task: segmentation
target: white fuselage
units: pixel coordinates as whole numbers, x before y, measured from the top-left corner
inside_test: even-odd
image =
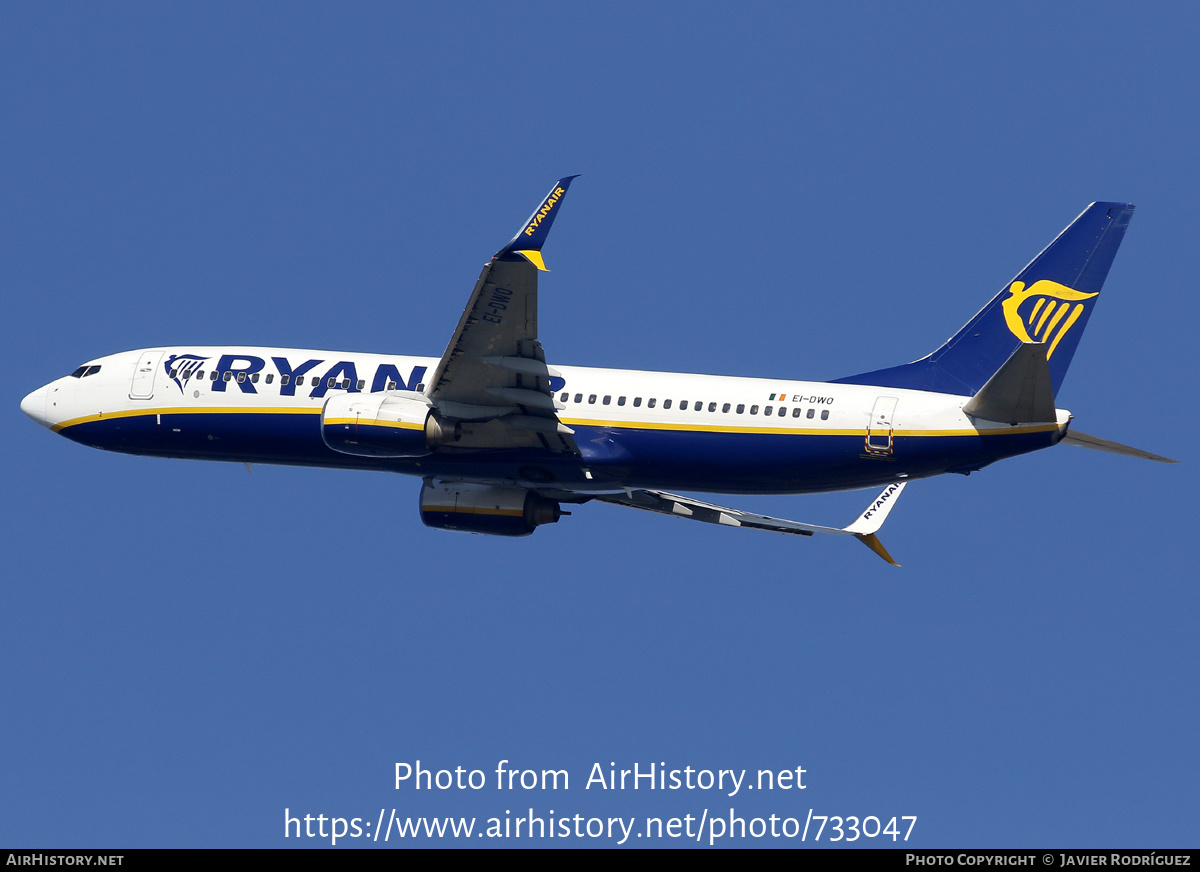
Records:
[[[527,456],[484,457],[451,446],[422,461],[380,463],[336,453],[321,444],[320,419],[324,404],[336,394],[423,390],[438,361],[433,358],[283,348],[186,346],[145,349],[102,357],[28,395],[21,407],[39,422],[80,442],[132,453],[257,462],[383,468],[420,475],[454,476],[456,467],[470,470],[462,475],[526,486],[545,484],[543,472],[523,476],[521,469],[551,467],[551,477],[574,490],[607,490],[658,485],[717,492],[803,492],[866,486],[947,471],[970,471],[996,459],[1053,444],[1065,431],[1070,415],[1060,409],[1055,424],[1013,425],[975,420],[962,412],[966,396],[860,385],[562,366],[553,384],[559,420],[574,430],[583,455],[569,461],[540,459],[535,434],[528,435]]]

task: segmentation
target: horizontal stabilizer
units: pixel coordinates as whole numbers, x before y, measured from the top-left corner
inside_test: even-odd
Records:
[[[1130,456],[1165,463],[1174,463],[1178,461],[1129,446],[1097,437],[1071,429],[1061,441],[1062,444],[1068,444],[1099,451]]]
[[[963,407],[963,411],[972,417],[1015,425],[1056,421],[1056,415],[1050,370],[1047,362],[1045,342],[1028,342],[1020,345],[999,369]]]
[[[811,536],[815,533],[855,536],[890,564],[898,566],[875,536],[875,532],[881,527],[905,484],[890,484],[853,523],[844,529],[810,524],[746,512],[660,491],[627,489],[624,493],[596,495],[595,499],[605,502],[687,519],[727,526],[752,528],[796,535]]]

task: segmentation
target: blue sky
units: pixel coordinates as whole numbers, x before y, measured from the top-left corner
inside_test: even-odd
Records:
[[[429,7],[388,4],[7,4],[0,12],[0,255],[7,384],[0,700],[0,844],[40,846],[283,846],[283,809],[326,816],[547,814],[620,815],[918,815],[912,846],[1174,846],[1195,844],[1198,786],[1197,596],[1191,526],[1195,298],[1192,292],[1200,112],[1196,12],[1183,4],[691,4],[463,4]],[[546,249],[540,331],[550,362],[824,380],[923,356],[960,326],[1091,200],[1129,200],[1139,207],[1059,398],[1082,430],[1182,459],[1171,467],[1062,446],[971,474],[913,483],[882,533],[899,571],[856,544],[721,529],[593,504],[517,542],[431,531],[418,521],[416,480],[380,475],[132,458],[85,449],[40,429],[19,412],[20,397],[93,356],[160,344],[253,344],[440,355],[484,260],[507,240],[556,177],[579,172]],[[603,791],[582,788],[594,762],[716,769],[805,768],[805,792]],[[567,768],[569,791],[396,791],[394,764],[419,760],[430,769]],[[871,496],[730,497],[730,505],[818,523],[846,524]]]

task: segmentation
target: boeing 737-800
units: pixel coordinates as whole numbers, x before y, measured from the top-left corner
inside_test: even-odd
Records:
[[[814,532],[854,535],[892,563],[875,534],[908,481],[949,472],[970,473],[997,460],[1065,443],[1170,462],[1165,458],[1070,430],[1071,415],[1053,402],[1134,210],[1128,203],[1094,202],[941,348],[913,363],[824,382],[573,367],[548,363],[538,336],[538,274],[546,269],[541,250],[573,177],[561,178],[510,242],[486,264],[441,358],[260,347],[155,347],[94,359],[26,396],[21,408],[39,424],[85,445],[137,455],[365,469],[406,473],[423,479],[419,501],[422,520],[434,528],[519,537],[560,518],[562,506],[595,500],[711,523],[811,536]],[[730,494],[808,493],[875,486],[884,488],[858,519],[845,528],[825,527],[741,511],[673,493],[677,490]]]

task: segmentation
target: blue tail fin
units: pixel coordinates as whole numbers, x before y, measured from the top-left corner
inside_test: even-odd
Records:
[[[974,396],[1023,342],[1045,342],[1053,390],[1056,396],[1133,212],[1134,205],[1099,201],[1086,208],[1069,226],[974,317],[937,351],[913,363],[842,378],[834,382],[932,391]]]

